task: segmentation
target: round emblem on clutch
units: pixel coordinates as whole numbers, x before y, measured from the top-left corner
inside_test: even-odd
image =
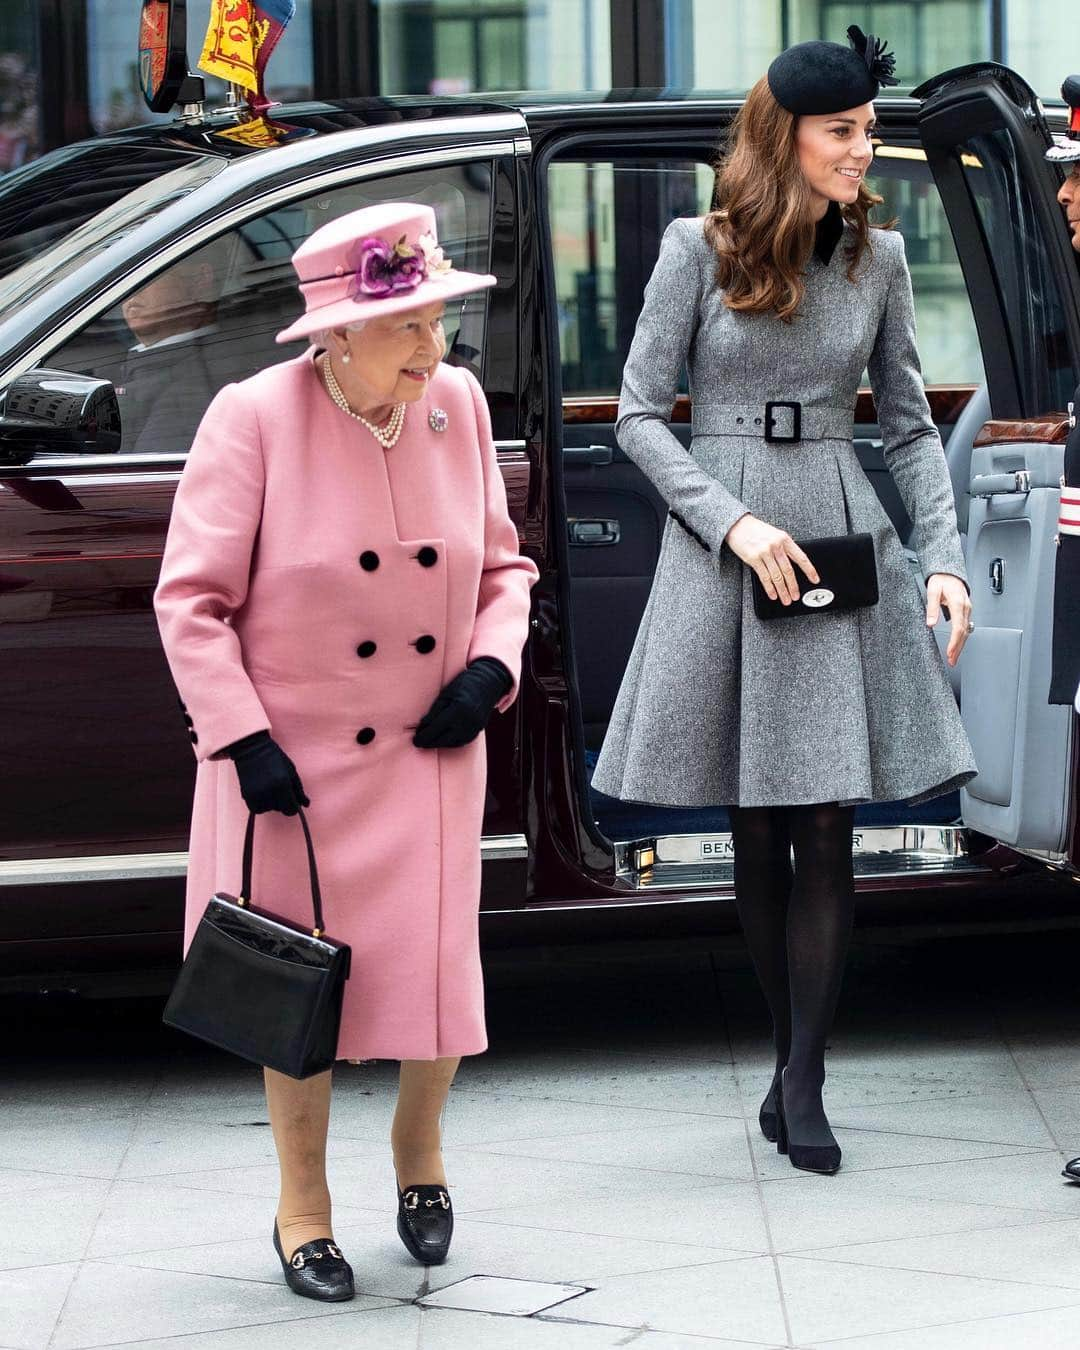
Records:
[[[801,600],[804,605],[813,608],[821,608],[830,605],[835,597],[834,592],[826,588],[821,587],[808,591],[802,595]]]
[[[430,412],[428,420],[430,426],[433,431],[441,433],[446,431],[449,421],[448,415],[444,409],[436,408]]]

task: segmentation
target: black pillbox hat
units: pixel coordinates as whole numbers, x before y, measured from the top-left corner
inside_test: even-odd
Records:
[[[847,31],[851,47],[825,41],[808,41],[791,46],[774,59],[767,71],[768,84],[775,100],[789,112],[799,115],[824,115],[859,106],[876,98],[881,85],[895,85],[900,82],[894,77],[895,57],[886,50],[886,43],[852,25]]]

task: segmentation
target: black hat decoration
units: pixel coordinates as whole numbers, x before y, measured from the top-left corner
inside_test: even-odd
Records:
[[[1053,145],[1046,152],[1046,158],[1054,162],[1065,163],[1080,160],[1080,75],[1070,75],[1064,82],[1061,89],[1061,94],[1070,111],[1069,127],[1065,136],[1055,136]]]
[[[877,98],[880,86],[895,86],[900,82],[895,76],[895,56],[888,50],[886,42],[873,35],[867,35],[855,24],[847,29],[850,46],[824,41],[808,41],[791,46],[775,58],[768,68],[767,78],[772,95],[782,107],[797,115],[825,115],[858,106]]]

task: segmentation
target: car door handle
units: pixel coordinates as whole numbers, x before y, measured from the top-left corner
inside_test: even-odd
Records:
[[[563,458],[564,464],[579,465],[604,466],[612,464],[614,455],[613,447],[605,445],[592,445],[585,447],[564,447]]]
[[[574,547],[589,547],[612,546],[620,543],[621,533],[620,521],[614,519],[583,518],[568,518],[568,525],[570,544]]]
[[[1030,492],[1032,486],[1030,470],[1018,470],[994,474],[978,475],[972,478],[970,486],[970,495],[974,497],[988,497],[997,495],[1026,494]]]

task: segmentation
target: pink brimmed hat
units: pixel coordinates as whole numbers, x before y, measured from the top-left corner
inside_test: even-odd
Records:
[[[277,343],[285,343],[325,329],[341,328],[355,321],[421,307],[496,285],[495,276],[456,270],[437,244],[435,212],[429,207],[412,203],[384,203],[349,212],[319,228],[297,249],[292,258],[306,306],[305,314],[276,336]]]

